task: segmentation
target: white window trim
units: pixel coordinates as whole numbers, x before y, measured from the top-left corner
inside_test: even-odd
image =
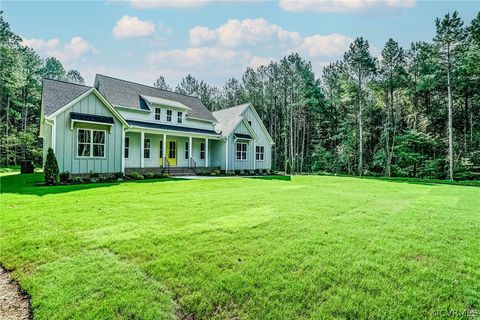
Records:
[[[157,107],[156,106],[155,111],[154,117],[155,121],[161,121],[161,108]],[[159,111],[157,115],[157,110],[159,110]],[[158,119],[157,120],[157,116],[158,114]]]
[[[143,154],[144,158],[145,159],[150,159],[151,157],[151,139],[149,138],[144,138],[144,149],[143,147],[144,155]],[[145,157],[145,150],[148,150],[149,152],[149,156],[147,157]],[[147,148],[145,148],[145,144],[148,140],[149,144],[149,147]]]
[[[166,121],[168,122],[172,122],[173,116],[173,111],[171,109],[167,109],[166,114]],[[170,116],[169,114],[170,112]]]
[[[258,152],[258,154],[261,154],[262,155],[262,159],[259,159],[257,160],[257,152],[255,149],[255,161],[261,161],[265,161],[265,146],[263,145],[257,145],[256,148],[263,148],[263,152]]]
[[[106,130],[93,129],[85,128],[77,128],[76,145],[75,144],[76,150],[76,157],[82,159],[105,159],[106,157],[106,153],[107,149],[106,142],[107,137]],[[91,132],[90,133],[90,143],[89,141],[90,147],[90,156],[81,156],[78,154],[79,136],[79,130],[83,130]],[[105,140],[103,144],[104,148],[104,153],[103,157],[97,156],[93,156],[93,146],[96,145],[102,145],[98,143],[93,143],[93,131],[104,132],[104,134]],[[84,144],[86,143],[81,143]]]
[[[130,147],[129,149],[130,143],[130,137],[126,136],[125,135],[124,142],[124,159],[129,159],[130,151]],[[125,152],[126,148],[128,151],[128,157],[125,157]],[[126,140],[128,139],[128,147],[126,146],[125,141]]]
[[[240,142],[236,142],[235,145],[235,157],[236,161],[239,161],[244,162],[248,161],[248,143]],[[242,145],[246,145],[246,150],[244,151],[240,151],[241,155],[241,157],[239,160],[238,158],[238,154],[237,145],[240,145],[238,144]],[[244,152],[245,154],[245,159],[242,159],[242,155]]]

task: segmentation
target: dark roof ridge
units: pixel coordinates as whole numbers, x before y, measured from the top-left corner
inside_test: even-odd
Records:
[[[96,74],[96,76],[100,76],[121,81],[128,82],[137,85],[139,85],[154,89],[161,91],[167,92],[175,94],[182,95],[188,97],[197,99],[201,101],[199,98],[194,96],[181,93],[173,91],[161,89],[154,86],[150,86],[145,84],[140,83],[114,77],[101,74]]]
[[[94,88],[91,86],[89,86],[75,83],[63,80],[61,80],[50,78],[42,78],[42,81],[45,80],[53,81],[69,84],[83,87],[88,88]]]

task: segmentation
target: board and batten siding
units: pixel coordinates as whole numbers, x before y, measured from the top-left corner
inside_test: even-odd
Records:
[[[58,163],[60,171],[67,171],[71,173],[88,173],[92,172],[101,173],[110,173],[122,171],[122,158],[123,154],[122,145],[122,137],[123,125],[92,92],[92,93],[82,99],[56,116],[55,121],[55,130],[56,135],[55,144],[55,153]],[[78,128],[104,130],[106,131],[105,140],[105,158],[79,158],[77,155],[77,132]],[[76,122],[72,131],[71,124],[70,112],[74,112],[104,116],[111,116],[115,121],[110,134],[109,126]]]
[[[245,110],[243,114],[247,121],[251,121],[251,126],[254,131],[257,135],[259,140],[255,143],[259,146],[264,146],[264,161],[256,161],[256,169],[271,169],[272,147],[269,140],[267,135],[263,129],[261,124],[254,115],[254,111],[250,107]]]
[[[45,165],[46,158],[48,151],[48,149],[52,147],[52,125],[47,123],[44,123],[44,127],[43,144],[43,165]]]

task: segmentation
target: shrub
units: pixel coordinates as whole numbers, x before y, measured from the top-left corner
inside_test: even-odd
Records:
[[[90,177],[88,181],[88,183],[98,183],[100,181],[99,178],[94,177]]]
[[[73,176],[72,178],[71,176],[70,182],[74,184],[79,184],[84,182],[82,177],[80,176]]]
[[[100,174],[98,173],[90,172],[90,177],[92,178],[96,178],[96,179],[100,178]]]
[[[210,174],[210,176],[217,176],[218,174],[214,171],[213,170]]]
[[[144,180],[144,176],[140,174],[137,172],[133,172],[131,175],[132,178],[136,180]]]
[[[59,176],[60,182],[64,183],[68,182],[68,181],[70,177],[70,173],[67,171],[65,171],[59,174]]]
[[[148,172],[145,176],[146,179],[151,179],[155,178],[155,174],[151,172]]]
[[[44,171],[45,179],[45,183],[48,185],[53,185],[59,182],[59,170],[57,161],[54,153],[52,148],[49,148],[47,154]]]
[[[240,172],[242,171],[238,170],[233,171],[235,172],[235,175],[239,175],[242,173]]]
[[[264,174],[268,174],[268,169],[262,169],[262,173]]]
[[[245,169],[244,171],[243,169],[243,175],[249,175],[250,174],[250,170]]]
[[[114,173],[115,178],[120,179],[118,178],[122,178],[124,176],[123,172],[118,172]]]
[[[259,175],[260,173],[260,169],[255,169],[254,171],[256,175]]]
[[[170,176],[165,172],[161,174],[161,177],[163,178],[167,178]]]
[[[214,173],[216,175],[220,175],[221,174],[221,170],[217,169],[215,169],[211,172]]]

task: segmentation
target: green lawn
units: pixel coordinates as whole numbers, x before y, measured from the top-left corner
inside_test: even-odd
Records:
[[[31,296],[35,319],[272,319],[445,318],[452,315],[465,318],[467,314],[480,316],[480,188],[476,187],[384,181],[371,179],[307,176],[255,179],[247,178],[197,180],[162,180],[124,183],[49,187],[33,186],[33,181],[41,179],[41,174],[27,175],[4,175],[1,180],[0,263],[14,271],[13,275]]]

